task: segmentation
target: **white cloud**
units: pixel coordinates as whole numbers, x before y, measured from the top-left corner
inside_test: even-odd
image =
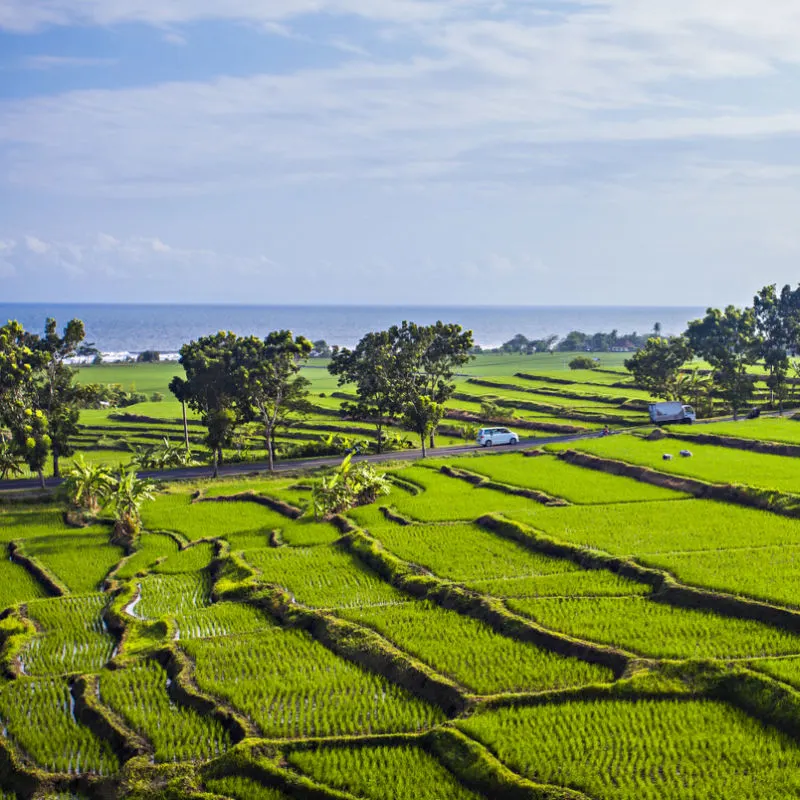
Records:
[[[79,242],[40,238],[30,235],[23,236],[26,247],[24,251],[15,246],[14,240],[0,241],[0,261],[18,273],[65,275],[73,279],[107,278],[132,281],[161,280],[188,273],[212,275],[218,270],[232,276],[263,275],[274,271],[279,266],[264,256],[243,256],[203,249],[173,247],[157,237],[135,236],[120,239],[103,232]]]
[[[30,56],[23,58],[20,63],[24,69],[39,70],[43,70],[58,69],[68,67],[95,67],[108,66],[117,63],[117,59],[105,58],[81,57],[46,55],[43,54]]]

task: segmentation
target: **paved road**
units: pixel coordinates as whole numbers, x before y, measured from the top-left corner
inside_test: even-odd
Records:
[[[169,481],[194,480],[212,478],[213,471],[211,467],[205,465],[164,471],[143,471],[139,473],[140,477]],[[509,445],[495,448],[504,452],[522,450],[554,443],[564,443],[585,439],[596,438],[603,435],[597,431],[584,434],[520,440],[518,445]],[[279,473],[320,468],[339,465],[342,459],[341,455],[332,457],[315,458],[276,462],[274,472]],[[226,464],[219,467],[219,477],[226,477],[250,475],[257,473],[269,474],[267,462]],[[353,457],[355,461],[381,462],[392,461],[411,461],[421,459],[423,452],[419,449]],[[439,447],[427,452],[428,457],[452,456],[470,453],[482,449],[479,445],[466,445]],[[37,490],[41,488],[38,478],[28,480],[13,480],[0,482],[0,491],[14,490],[18,491]],[[55,488],[62,483],[62,479],[47,478],[46,488]]]

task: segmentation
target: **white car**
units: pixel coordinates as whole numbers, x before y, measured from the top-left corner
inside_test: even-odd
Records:
[[[477,444],[484,447],[489,447],[495,445],[502,445],[519,444],[519,436],[506,428],[484,428],[479,430],[477,437]]]

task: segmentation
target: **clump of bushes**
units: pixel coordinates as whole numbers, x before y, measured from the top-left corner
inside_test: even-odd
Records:
[[[598,362],[593,358],[586,356],[577,356],[569,362],[568,366],[572,370],[592,370],[598,368]]]
[[[331,475],[325,476],[312,486],[312,508],[316,519],[328,519],[349,509],[373,503],[381,496],[386,495],[390,492],[390,484],[384,473],[380,473],[367,463],[352,464],[352,455],[348,455]]]

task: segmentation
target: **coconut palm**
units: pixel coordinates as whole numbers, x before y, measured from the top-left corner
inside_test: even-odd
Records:
[[[74,460],[72,466],[67,473],[63,488],[68,500],[73,507],[87,512],[92,516],[96,515],[103,501],[111,489],[113,481],[109,468],[104,465],[88,464],[80,454]]]

